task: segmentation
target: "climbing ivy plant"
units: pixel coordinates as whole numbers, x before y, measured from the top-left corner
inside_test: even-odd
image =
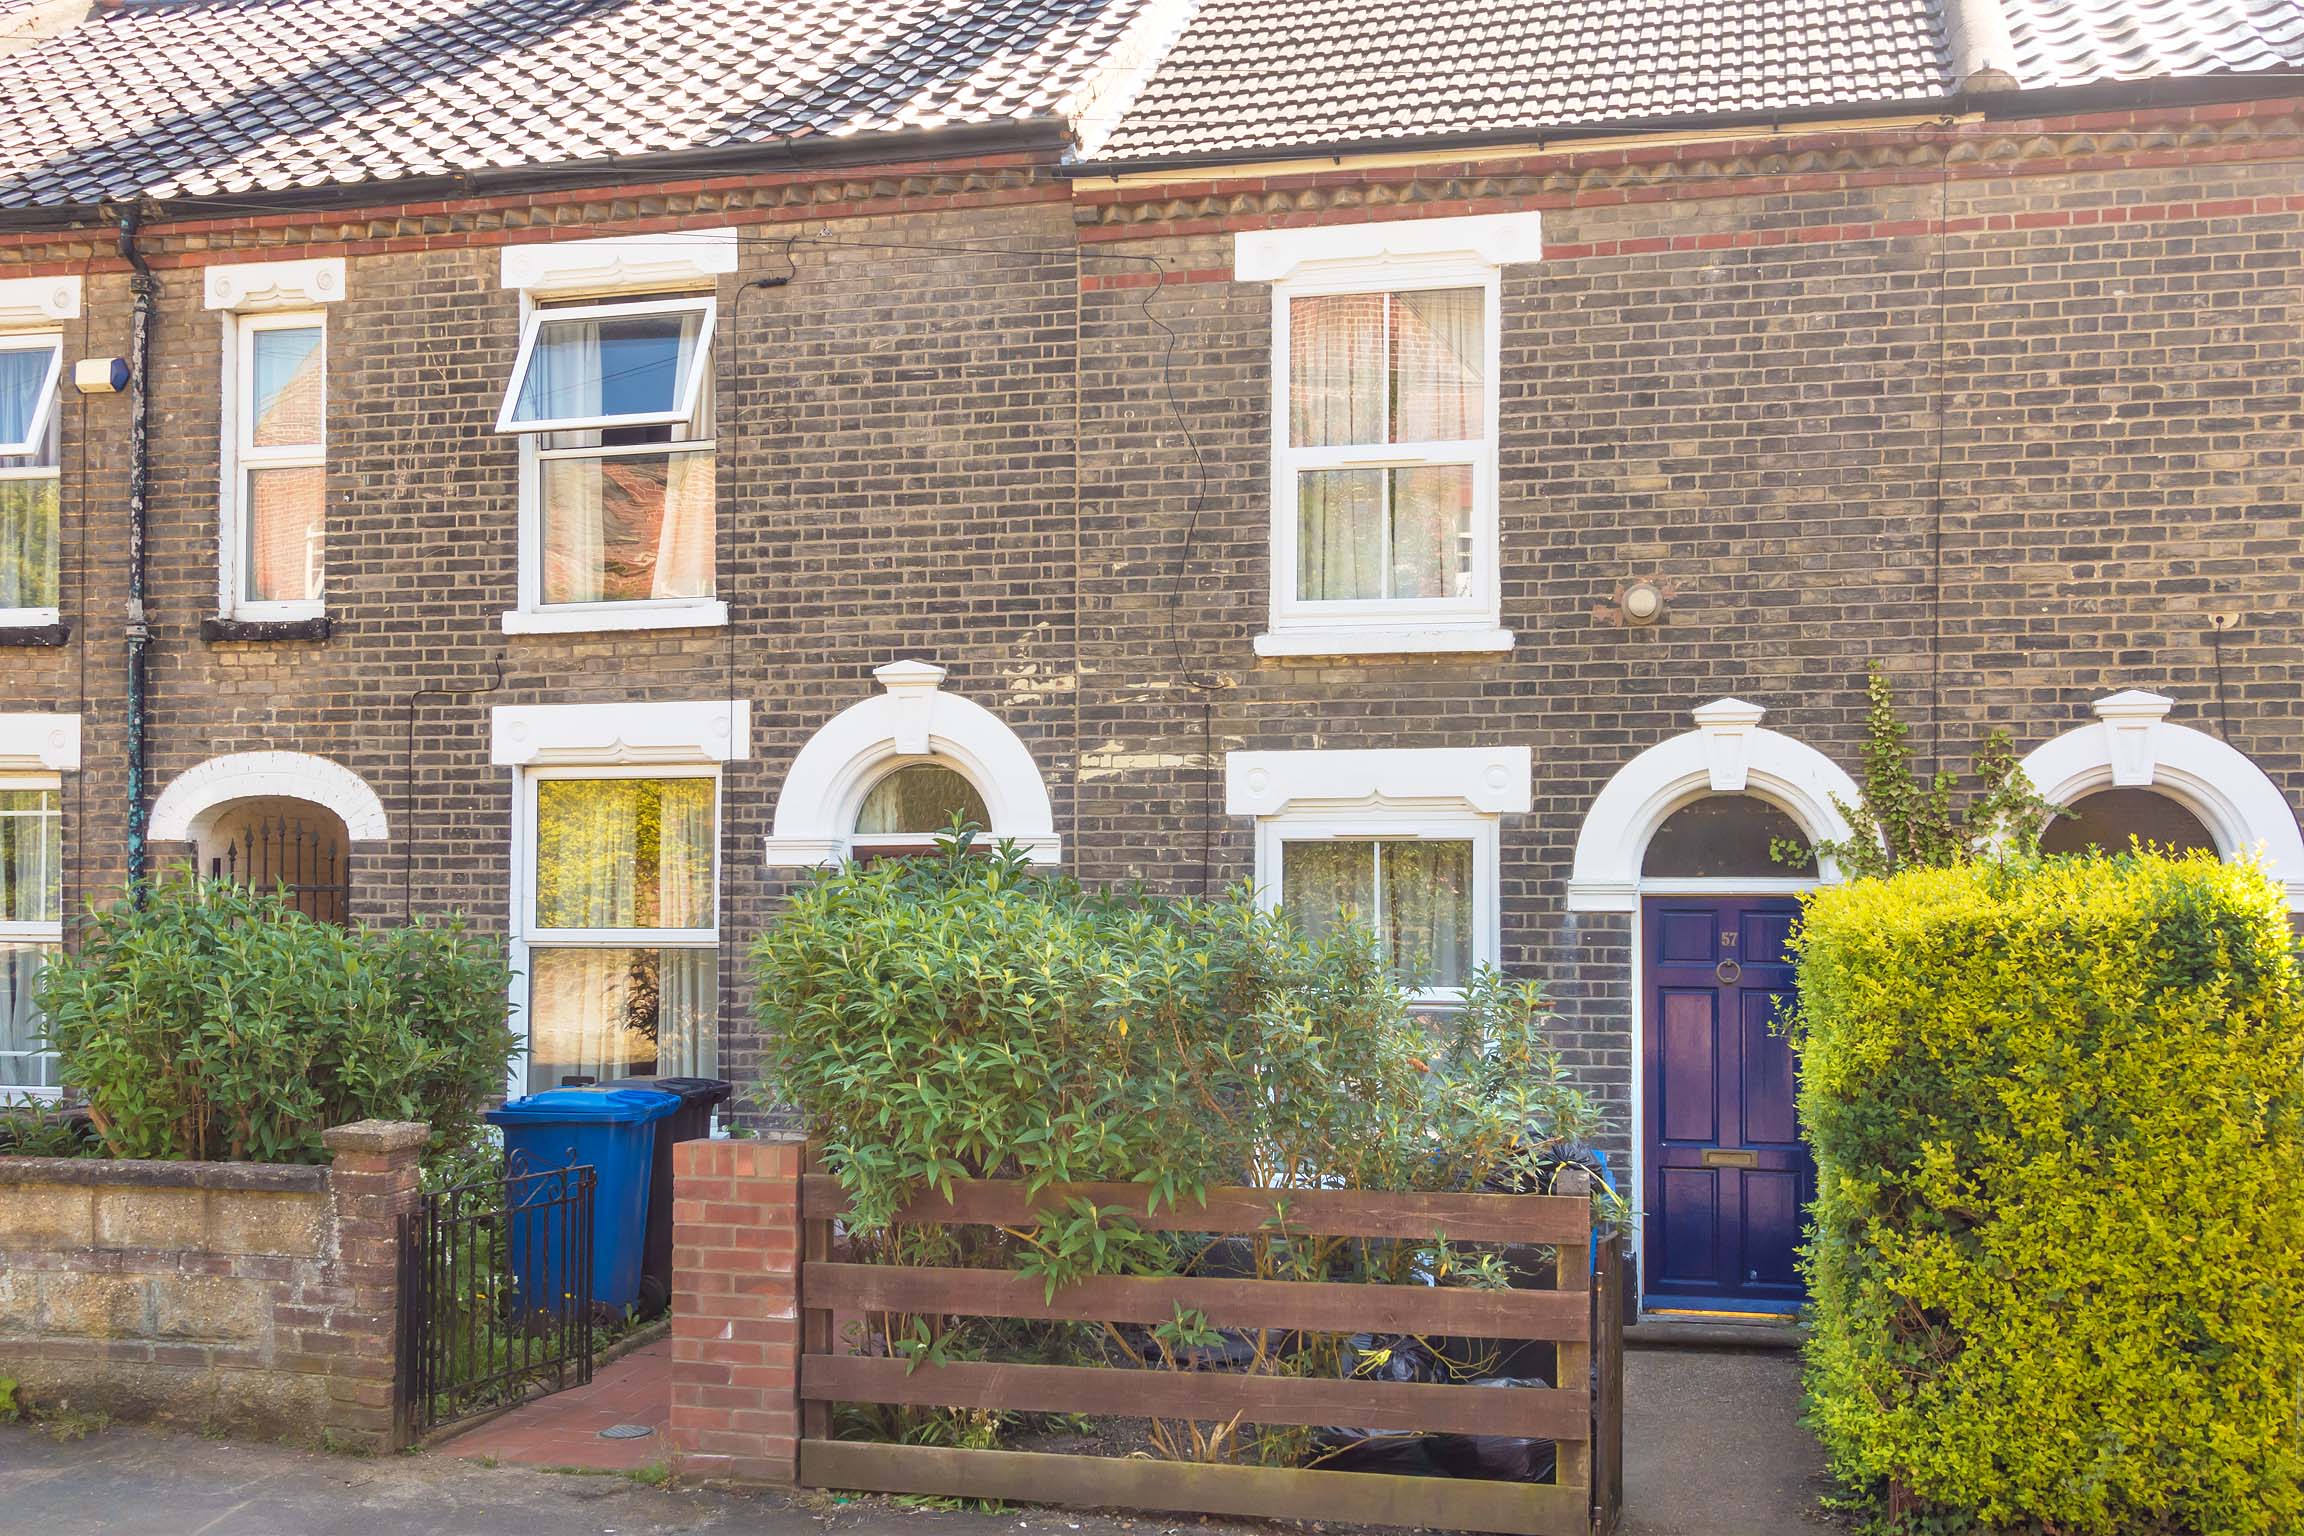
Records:
[[[1779,863],[1802,865],[1811,858],[1830,859],[1849,878],[1886,877],[1907,869],[1952,867],[1978,861],[2028,862],[2038,856],[2041,834],[2059,810],[2039,794],[2024,773],[2007,730],[1993,727],[1979,747],[1971,770],[1979,788],[1964,801],[1959,800],[1960,776],[1942,769],[1924,784],[1917,770],[1908,727],[1897,713],[1893,684],[1877,661],[1868,666],[1866,723],[1859,802],[1853,807],[1834,795],[1833,803],[1852,830],[1849,837],[1806,846],[1778,839],[1771,851]]]

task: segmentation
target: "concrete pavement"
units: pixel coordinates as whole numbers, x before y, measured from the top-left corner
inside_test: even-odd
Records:
[[[207,1441],[196,1436],[115,1429],[62,1445],[35,1428],[0,1425],[0,1529],[46,1536],[679,1536],[700,1531],[735,1536],[1037,1536],[1202,1536],[1274,1528],[1157,1517],[1116,1518],[1037,1510],[984,1515],[911,1510],[875,1500],[850,1503],[643,1486],[623,1476],[574,1476],[426,1456],[356,1459],[280,1447]],[[1796,1424],[1798,1363],[1791,1355],[1635,1350],[1627,1356],[1627,1536],[1795,1536],[1811,1530],[1818,1466],[1814,1444]]]

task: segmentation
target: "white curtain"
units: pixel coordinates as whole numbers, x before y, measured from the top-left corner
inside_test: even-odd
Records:
[[[637,948],[538,948],[530,954],[531,1090],[554,1087],[569,1075],[604,1079],[633,1075],[710,1075],[716,1062],[717,948],[643,950]]]
[[[1472,843],[1461,841],[1387,842],[1378,846],[1382,887],[1384,953],[1405,980],[1422,987],[1461,987],[1467,983],[1471,964]]]
[[[584,418],[602,414],[603,386],[599,322],[554,320],[547,315],[540,323],[515,418],[524,421]]]
[[[1371,470],[1310,470],[1298,476],[1298,596],[1305,600],[1345,600],[1385,597],[1384,534],[1385,471]]]
[[[1482,436],[1485,360],[1483,341],[1485,294],[1479,288],[1407,292],[1394,296],[1391,316],[1393,395],[1395,406],[1393,442],[1452,441]]]
[[[712,780],[700,778],[649,781],[649,788],[661,796],[658,872],[660,914],[657,926],[668,928],[711,928],[714,924],[713,901],[715,843]]]
[[[1468,465],[1433,465],[1395,471],[1390,475],[1391,581],[1383,596],[1398,598],[1433,598],[1468,595],[1471,569],[1469,536],[1474,472]]]
[[[1290,442],[1298,447],[1376,444],[1385,440],[1385,296],[1379,293],[1302,297],[1291,300],[1288,341],[1290,376]]]
[[[25,437],[41,403],[40,391],[47,378],[56,350],[52,343],[38,346],[0,349],[0,442],[14,443]]]
[[[718,949],[667,949],[662,954],[657,1072],[666,1076],[715,1076]]]
[[[716,589],[714,564],[716,493],[714,456],[710,453],[673,454],[668,464],[651,595],[656,598],[710,597]]]
[[[603,600],[605,557],[603,533],[603,461],[588,459],[549,459],[542,463],[543,523],[542,601],[548,604],[597,602]]]
[[[55,1086],[55,1058],[40,1047],[40,1015],[32,1003],[41,969],[56,946],[15,944],[0,947],[0,1101],[11,1088],[46,1088]]]

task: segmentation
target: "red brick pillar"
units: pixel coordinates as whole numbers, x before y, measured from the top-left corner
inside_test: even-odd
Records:
[[[324,1131],[323,1142],[333,1156],[328,1184],[335,1231],[336,1289],[331,1299],[328,1335],[335,1346],[325,1438],[337,1448],[385,1453],[405,1446],[407,1418],[400,1392],[400,1217],[413,1207],[419,1190],[419,1160],[430,1136],[425,1124],[369,1120]]]
[[[806,1144],[797,1136],[739,1140],[692,1140],[675,1148],[671,1438],[685,1475],[788,1486],[796,1481],[800,1420],[797,1380],[800,1351],[798,1302],[799,1188]]]

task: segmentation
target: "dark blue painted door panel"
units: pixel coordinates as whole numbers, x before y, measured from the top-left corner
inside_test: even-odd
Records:
[[[1644,1291],[1652,1304],[1728,1309],[1785,1309],[1803,1298],[1795,1261],[1806,1208],[1814,1195],[1814,1166],[1796,1125],[1794,1054],[1772,1025],[1793,996],[1795,974],[1786,946],[1799,908],[1791,898],[1648,898],[1644,905],[1646,1101]]]

